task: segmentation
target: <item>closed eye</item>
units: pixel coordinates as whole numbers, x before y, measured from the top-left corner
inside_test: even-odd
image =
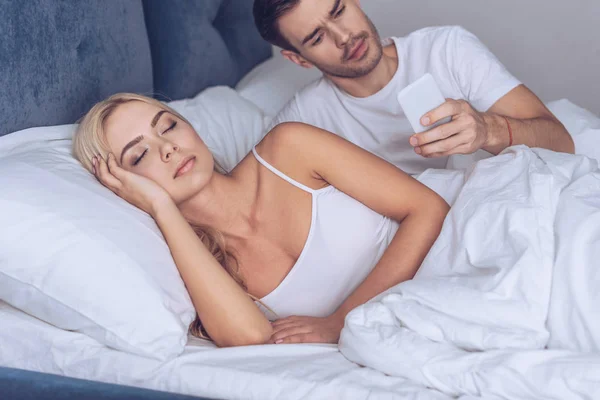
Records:
[[[334,15],[335,18],[337,18],[342,15],[346,8],[345,4],[344,6],[339,9]]]
[[[171,125],[164,131],[163,132],[162,134],[164,134],[170,131],[176,127],[177,123],[177,121],[173,121]]]
[[[148,152],[148,148],[146,148],[140,156],[135,159],[132,165],[135,166],[137,166],[142,159],[146,154]]]
[[[134,160],[132,164],[132,166],[137,166],[147,153],[148,152],[148,148],[146,148],[141,155]],[[163,135],[168,132],[172,130],[176,127],[177,123],[177,121],[173,121],[169,127],[162,132]]]

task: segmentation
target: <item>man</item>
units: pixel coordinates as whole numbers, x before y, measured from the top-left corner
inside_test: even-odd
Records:
[[[360,8],[360,0],[254,0],[254,17],[258,30],[265,40],[282,48],[282,56],[305,68],[315,67],[323,72],[323,78],[311,84],[295,95],[274,120],[273,125],[287,121],[300,121],[334,132],[394,164],[408,173],[417,174],[428,168],[444,168],[449,155],[472,153],[482,148],[495,155],[511,145],[522,144],[573,153],[573,141],[564,127],[544,105],[537,96],[512,76],[496,58],[474,35],[459,27],[426,28],[401,38],[393,38],[382,44],[376,28]],[[396,99],[398,91],[428,72],[432,74],[447,101],[422,117],[421,123],[426,126],[450,116],[451,121],[422,133],[414,134]]]

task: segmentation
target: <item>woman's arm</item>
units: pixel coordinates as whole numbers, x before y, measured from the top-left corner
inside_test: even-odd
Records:
[[[202,324],[213,341],[220,347],[261,344],[268,340],[272,332],[271,324],[249,296],[232,278],[205,247],[189,224],[184,218],[175,204],[171,201],[156,208],[152,215],[163,233],[175,262],[189,293]]]
[[[189,293],[196,310],[206,331],[218,346],[234,346],[266,343],[273,331],[269,321],[245,292],[222,267],[203,244],[170,197],[160,186],[146,178],[121,169],[116,163],[113,156],[109,154],[108,165],[101,158],[95,162],[96,176],[102,183],[121,197],[147,212],[154,218],[166,240],[176,265]]]
[[[311,179],[322,180],[324,185],[328,183],[381,214],[389,217],[400,223],[398,231],[380,260],[368,276],[328,320],[331,326],[338,325],[340,330],[343,325],[343,319],[349,311],[389,288],[401,282],[412,278],[439,234],[444,220],[449,208],[448,204],[436,193],[389,163],[338,136],[317,128],[297,123],[287,123],[278,126],[272,132],[271,145],[277,148],[277,164],[284,163],[290,166],[294,163],[301,166],[313,176],[304,176],[305,182]],[[274,342],[281,339],[279,324],[275,324]],[[293,170],[299,174],[304,174],[299,168]]]

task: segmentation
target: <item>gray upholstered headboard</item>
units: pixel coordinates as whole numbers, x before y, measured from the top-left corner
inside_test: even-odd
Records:
[[[29,0],[0,0],[0,136],[29,127],[73,123],[79,118],[96,102],[116,92],[128,91],[154,95],[162,99],[179,99],[193,96],[209,85],[235,85],[240,78],[254,66],[271,55],[270,46],[262,41],[254,26],[251,12],[252,0]]]
[[[261,39],[253,24],[251,0],[0,0],[0,136],[29,127],[74,123],[96,102],[116,92],[126,91],[157,95],[161,99],[179,99],[193,96],[210,85],[233,85],[254,66],[271,55],[271,47]],[[159,399],[180,397],[175,395],[83,381],[4,368],[0,368],[0,392],[4,399],[63,399],[77,397],[89,399]]]

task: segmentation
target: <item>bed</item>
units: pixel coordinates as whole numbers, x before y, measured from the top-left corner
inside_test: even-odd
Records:
[[[229,170],[263,136],[271,118],[296,91],[320,75],[316,71],[299,69],[281,58],[256,34],[251,15],[252,0],[219,0],[169,2],[159,0],[101,1],[0,0],[0,83],[0,121],[0,396],[4,399],[142,399],[228,398],[235,399],[347,399],[596,398],[600,390],[600,328],[596,309],[598,276],[591,267],[598,258],[599,197],[600,117],[569,99],[553,98],[547,104],[572,134],[579,156],[564,157],[550,152],[516,148],[495,159],[483,154],[452,158],[449,171],[429,171],[419,178],[461,209],[469,209],[478,195],[485,197],[472,211],[475,219],[457,213],[415,283],[395,288],[350,315],[339,346],[319,344],[254,346],[219,350],[212,343],[186,335],[194,310],[154,221],[107,191],[77,164],[69,152],[74,123],[94,103],[115,92],[126,91],[155,95],[188,118],[224,168]],[[502,215],[521,242],[495,248],[492,259],[503,261],[491,272],[476,263],[482,248],[492,248],[480,238],[498,239],[508,231],[489,225],[490,216]],[[529,187],[518,206],[501,201],[493,208],[480,206],[504,190]],[[588,265],[575,275],[552,267],[554,257],[563,265]],[[484,190],[473,193],[501,166],[506,174]],[[443,275],[463,286],[447,287],[434,279]],[[553,288],[552,274],[570,285]],[[572,330],[555,328],[566,323],[579,324]],[[577,299],[554,307],[558,299]],[[498,275],[493,286],[483,278]],[[459,247],[468,249],[458,255],[450,251]],[[457,242],[456,231],[469,233]],[[575,238],[590,244],[577,248]],[[556,237],[560,245],[547,247]]]

